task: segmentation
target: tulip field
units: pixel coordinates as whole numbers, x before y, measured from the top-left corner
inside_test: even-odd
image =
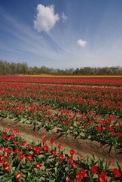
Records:
[[[122,76],[115,77],[111,76],[97,77],[79,77],[71,76],[67,77],[63,76],[42,76],[1,76],[0,79],[0,182],[18,182],[16,181],[25,182],[101,182],[122,182]],[[82,155],[83,151],[79,147],[80,155],[77,151],[73,144],[74,140],[78,143],[80,141],[79,145],[88,141],[94,152],[94,143],[97,142],[101,146],[106,146],[110,149],[107,155],[109,156],[112,150],[116,152],[112,155],[116,154],[116,159],[113,164],[111,153],[111,160],[107,160],[107,156],[96,157],[95,155],[85,157]],[[28,132],[30,125],[33,132],[38,133],[41,131],[40,138],[35,141],[26,141],[26,138],[22,137],[19,131],[19,125],[16,129],[12,123],[13,119],[17,123],[21,123],[21,127]],[[64,143],[58,142],[57,138],[63,137],[62,136],[73,138],[73,143],[70,142],[70,149],[68,152],[65,147]],[[3,123],[5,125],[9,120],[9,127],[2,128]],[[46,137],[46,133],[52,133],[51,137],[47,139]],[[86,153],[93,154],[90,150]]]

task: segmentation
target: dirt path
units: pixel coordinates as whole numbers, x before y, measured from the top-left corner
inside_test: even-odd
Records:
[[[6,128],[9,129],[18,128],[21,136],[28,142],[34,141],[36,142],[40,140],[40,136],[44,133],[46,137],[46,139],[49,139],[53,137],[55,140],[55,144],[62,143],[64,149],[65,148],[67,152],[72,148],[76,150],[76,153],[77,155],[86,157],[87,156],[91,157],[93,154],[98,158],[103,158],[108,160],[112,160],[114,165],[115,165],[117,161],[122,168],[122,147],[121,149],[117,149],[113,147],[111,149],[107,144],[105,145],[101,145],[99,142],[87,140],[83,140],[79,138],[75,139],[74,138],[74,137],[68,135],[58,136],[60,135],[56,133],[55,130],[51,131],[48,131],[48,132],[44,129],[43,128],[37,131],[33,131],[33,126],[29,124],[25,123],[24,123],[21,121],[18,122],[12,119],[6,119],[0,118],[0,129]]]

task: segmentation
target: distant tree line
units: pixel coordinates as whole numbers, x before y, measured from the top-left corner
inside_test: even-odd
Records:
[[[45,67],[46,66],[39,67],[33,66],[35,67],[29,67],[26,62],[22,63],[16,63],[10,62],[12,63],[2,60],[0,60],[0,75],[14,75],[21,74],[28,75],[26,74],[33,75],[47,74],[58,75],[122,75],[122,67],[119,66],[115,67],[97,67],[95,68],[91,67],[87,67],[72,69],[74,68],[66,69],[57,69]]]

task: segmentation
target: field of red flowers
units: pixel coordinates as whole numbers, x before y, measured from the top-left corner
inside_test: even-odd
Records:
[[[6,76],[0,76],[0,129],[0,180],[1,182],[8,181],[34,182],[38,181],[65,182],[73,182],[78,181],[93,182],[122,181],[122,77],[48,77]],[[93,155],[92,157],[82,157],[82,148],[80,148],[80,144],[81,142],[84,146],[86,141],[94,148],[93,142],[97,142],[101,146],[109,147],[108,156],[103,155],[103,157],[97,158]],[[19,124],[17,130],[13,125],[13,120],[17,123],[21,123],[21,125],[25,130],[29,130],[30,125],[32,132],[39,133],[41,130],[40,139],[37,143],[32,141],[28,142],[19,134]],[[63,136],[73,138],[73,142],[79,142],[79,153],[76,156],[78,147],[76,149],[74,143],[70,143],[70,149],[68,153],[63,147],[61,143],[54,142],[54,138],[56,139]],[[113,165],[112,160],[107,160],[112,150],[116,151],[112,155],[116,154],[116,164]],[[52,132],[52,136],[47,140],[45,133],[49,133]],[[3,124],[8,130],[2,129]],[[9,120],[9,127],[6,126]],[[90,150],[89,153],[93,153]]]

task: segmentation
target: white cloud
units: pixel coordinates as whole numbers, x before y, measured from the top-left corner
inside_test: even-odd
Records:
[[[46,6],[45,6],[41,4],[40,4],[38,5],[37,6],[37,15],[35,20],[34,21],[34,27],[38,32],[45,31],[47,32],[55,26],[56,22],[60,19],[58,14],[55,14],[54,9],[54,5]]]
[[[82,47],[85,47],[87,45],[87,41],[81,40],[83,39],[79,39],[77,42],[78,45]]]
[[[64,11],[61,15],[62,20],[63,22],[67,21],[68,18],[67,17],[64,13]]]

